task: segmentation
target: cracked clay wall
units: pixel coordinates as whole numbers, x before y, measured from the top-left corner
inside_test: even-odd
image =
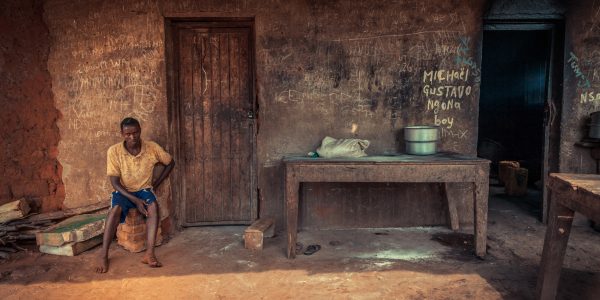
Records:
[[[2,175],[0,179],[0,204],[24,197],[29,200],[34,209],[44,212],[61,209],[64,198],[64,187],[61,177],[61,166],[57,159],[58,151],[59,131],[56,122],[60,115],[59,111],[55,108],[50,75],[47,68],[47,61],[50,48],[48,29],[43,20],[43,2],[34,0],[9,0],[0,2],[0,118],[2,125],[0,129],[0,168]]]

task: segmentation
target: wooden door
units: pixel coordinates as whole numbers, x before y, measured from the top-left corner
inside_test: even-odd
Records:
[[[208,26],[201,24],[183,24],[176,27],[174,52],[178,59],[178,87],[181,154],[184,158],[182,185],[182,216],[184,225],[233,224],[248,224],[257,217],[254,156],[255,134],[254,113],[251,38],[251,27],[224,27],[220,22],[218,26]]]

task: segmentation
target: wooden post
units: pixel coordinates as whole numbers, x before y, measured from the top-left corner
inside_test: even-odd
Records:
[[[295,248],[297,237],[298,212],[299,190],[300,184],[296,178],[291,176],[286,171],[286,178],[285,182],[286,194],[285,192],[286,198],[287,238],[288,242],[287,253],[287,257],[291,259],[296,257]]]
[[[474,242],[476,255],[481,258],[485,257],[487,250],[487,226],[488,204],[489,180],[487,175],[489,171],[489,166],[486,166],[487,170],[479,170],[479,180],[473,184],[474,202]]]

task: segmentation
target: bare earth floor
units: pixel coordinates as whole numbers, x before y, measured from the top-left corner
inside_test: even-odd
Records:
[[[216,227],[188,228],[174,236],[172,240],[157,249],[158,256],[165,266],[159,269],[151,269],[140,263],[143,254],[132,254],[113,244],[111,251],[111,268],[107,274],[94,274],[92,270],[99,247],[75,257],[63,257],[21,252],[20,257],[0,265],[0,299],[284,299],[533,299],[545,227],[524,208],[513,201],[494,198],[490,202],[489,218],[488,257],[484,260],[473,258],[471,236],[466,234],[456,234],[443,227],[424,227],[397,229],[373,229],[301,231],[298,239],[305,247],[310,244],[320,244],[323,249],[310,256],[300,255],[293,261],[284,257],[285,239],[283,234],[265,241],[265,249],[261,252],[251,252],[243,248],[242,237],[243,227]],[[559,299],[600,299],[600,235],[583,222],[573,228],[564,264],[559,291]]]

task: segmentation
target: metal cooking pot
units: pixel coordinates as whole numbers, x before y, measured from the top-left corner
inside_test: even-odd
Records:
[[[427,142],[436,141],[439,139],[439,127],[435,126],[408,126],[404,128],[404,137],[405,141]]]
[[[405,142],[406,146],[406,151],[408,154],[417,155],[428,155],[435,154],[437,151],[437,143],[436,141],[426,142],[415,142],[407,141]]]
[[[404,128],[404,135],[406,150],[407,154],[420,155],[428,155],[435,154],[437,150],[437,142],[439,139],[439,127],[435,126],[408,126]]]

